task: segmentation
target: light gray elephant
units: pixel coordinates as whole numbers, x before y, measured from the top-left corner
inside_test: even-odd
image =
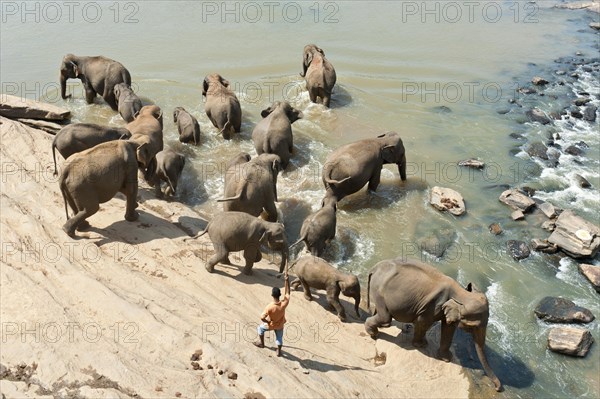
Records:
[[[118,140],[99,144],[92,148],[75,154],[69,157],[59,178],[59,186],[65,202],[65,209],[67,220],[62,229],[73,238],[77,229],[84,229],[90,225],[86,219],[95,214],[99,209],[99,204],[106,202],[113,198],[118,191],[126,196],[126,207],[125,220],[134,221],[138,219],[137,206],[137,197],[138,183],[137,176],[138,164],[145,166],[149,161],[146,144],[139,145],[131,140]],[[72,209],[74,216],[69,219],[67,205]]]
[[[316,103],[322,103],[324,106],[329,107],[333,88],[336,82],[336,73],[334,67],[325,57],[324,50],[313,44],[309,44],[304,47],[303,56],[303,72],[299,75],[305,78],[308,91],[311,102]]]
[[[147,150],[150,154],[151,161],[143,168],[145,180],[150,184],[156,171],[156,154],[163,150],[164,146],[163,137],[163,120],[161,108],[153,104],[142,107],[134,120],[126,125],[126,129],[130,131],[132,135],[131,140],[139,144],[147,144]]]
[[[244,212],[256,217],[261,215],[264,209],[267,221],[276,222],[278,217],[275,202],[278,202],[276,185],[278,172],[280,171],[280,160],[278,156],[273,154],[262,154],[244,163],[247,154],[242,153],[229,162],[230,166],[226,173],[225,178],[224,198],[216,200],[223,203],[223,210]]]
[[[200,127],[197,119],[188,112],[182,107],[176,107],[173,114],[174,122],[177,126],[179,134],[179,141],[183,143],[192,143],[196,145],[200,145]]]
[[[162,182],[168,183],[164,195],[176,195],[176,191],[178,183],[185,165],[185,157],[169,148],[167,148],[156,154],[156,170],[153,177],[144,178],[146,179],[152,187],[154,185],[156,197],[162,197],[162,190],[161,186]]]
[[[303,113],[293,107],[286,101],[275,101],[273,104],[261,112],[262,119],[255,127],[252,134],[252,137],[256,151],[259,155],[265,153],[278,155],[281,160],[281,165],[282,169],[286,168],[293,152],[293,137],[291,124],[297,120],[303,118]]]
[[[355,304],[354,308],[357,318],[360,318],[359,306],[360,306],[361,295],[360,284],[358,279],[355,275],[343,273],[322,259],[318,257],[310,255],[304,255],[297,260],[289,269],[293,269],[298,278],[290,284],[295,290],[302,284],[304,292],[304,297],[311,302],[312,298],[310,288],[323,289],[327,291],[327,301],[331,309],[335,309],[341,321],[346,321],[346,316],[345,311],[339,300],[340,293],[355,300]]]
[[[288,258],[288,246],[284,226],[279,223],[272,223],[242,212],[223,212],[216,215],[209,223],[203,232],[192,238],[197,238],[207,233],[214,246],[215,254],[207,261],[206,270],[212,273],[216,264],[220,262],[229,264],[228,256],[230,252],[244,251],[245,266],[243,270],[244,274],[248,275],[252,274],[252,268],[254,263],[262,259],[260,248],[261,244],[266,243],[272,248],[278,248],[281,252],[281,262],[279,270],[282,273]]]
[[[229,87],[229,82],[217,73],[206,76],[203,82],[203,88],[202,95],[206,97],[205,111],[214,126],[219,129],[225,140],[230,140],[235,132],[240,132],[241,128],[242,113],[240,104],[235,94]]]
[[[321,209],[307,217],[304,221],[301,228],[299,240],[291,246],[294,246],[301,242],[305,243],[308,250],[314,256],[321,256],[327,245],[335,236],[336,230],[336,219],[337,203],[333,197],[325,197],[321,203]]]
[[[66,95],[66,84],[68,79],[80,79],[84,87],[87,104],[92,104],[97,94],[100,94],[113,110],[118,109],[114,91],[115,84],[124,83],[129,86],[131,85],[131,77],[129,71],[120,63],[111,59],[101,56],[76,56],[72,54],[67,54],[63,59],[61,64],[60,71],[61,98],[66,99],[72,95]]]
[[[380,176],[383,165],[393,163],[397,164],[402,182],[406,180],[406,164],[405,149],[399,135],[394,132],[388,132],[371,139],[366,139],[351,143],[338,148],[327,157],[322,174],[322,178],[326,191],[326,196],[333,196],[338,202],[346,196],[358,191],[368,182],[368,190],[375,192],[380,182]]]
[[[471,333],[473,337],[477,354],[485,372],[494,383],[497,391],[502,390],[502,386],[489,365],[485,353],[486,332],[489,314],[489,306],[486,296],[470,283],[464,288],[451,278],[443,274],[434,267],[415,260],[406,260],[399,258],[379,262],[369,271],[367,304],[370,309],[370,298],[374,299],[375,307],[374,314],[365,321],[365,328],[370,337],[377,338],[378,327],[389,327],[392,319],[402,322],[414,324],[413,346],[420,347],[427,345],[425,336],[428,329],[437,321],[441,321],[441,332],[439,356],[443,361],[450,361],[452,357],[450,350],[454,333],[457,326]]]
[[[127,139],[131,138],[131,134],[128,129],[123,128],[104,126],[88,123],[76,123],[65,126],[55,136],[52,143],[52,151],[54,163],[54,175],[58,175],[56,160],[55,149],[66,159],[73,154],[83,151],[105,142],[122,139]]]
[[[114,92],[119,113],[126,122],[132,122],[143,106],[141,99],[135,94],[131,87],[125,83],[120,83],[114,86]]]

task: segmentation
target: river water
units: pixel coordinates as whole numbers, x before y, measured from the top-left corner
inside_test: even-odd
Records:
[[[289,167],[279,178],[279,207],[291,243],[296,240],[304,217],[318,209],[323,192],[320,174],[326,155],[337,146],[392,130],[403,136],[408,162],[408,181],[401,185],[395,168],[385,167],[378,193],[370,195],[363,190],[339,203],[337,236],[325,257],[337,266],[358,274],[364,282],[367,270],[380,260],[400,256],[423,258],[462,283],[473,282],[488,294],[491,310],[488,346],[490,363],[504,383],[509,397],[600,397],[599,330],[596,320],[589,325],[596,342],[584,360],[551,353],[545,348],[549,326],[536,320],[532,310],[544,295],[566,296],[600,316],[598,296],[577,270],[577,261],[534,253],[525,261],[515,262],[504,249],[507,239],[547,238],[547,233],[537,227],[545,218],[531,214],[525,222],[512,222],[509,208],[497,200],[504,187],[528,185],[538,189],[536,196],[598,223],[600,146],[597,123],[557,121],[554,128],[566,142],[584,140],[590,147],[579,160],[563,155],[557,168],[549,168],[520,151],[524,143],[508,136],[516,131],[531,140],[548,132],[536,124],[524,123],[520,114],[507,113],[510,97],[550,109],[560,102],[547,97],[528,100],[515,90],[536,74],[545,73],[552,82],[553,60],[562,56],[597,57],[598,35],[587,26],[598,15],[552,8],[553,2],[306,2],[152,2],[36,3],[4,2],[0,40],[2,92],[50,101],[73,110],[73,120],[120,125],[125,123],[99,99],[88,107],[78,81],[69,85],[75,99],[65,102],[58,97],[58,70],[63,54],[104,55],[122,62],[131,72],[135,89],[145,102],[158,104],[165,113],[165,143],[188,157],[178,198],[209,218],[220,209],[215,200],[222,195],[222,165],[241,150],[254,154],[250,135],[264,108],[274,100],[285,99],[304,112],[304,118],[293,125],[296,152]],[[216,71],[229,80],[243,104],[242,134],[225,143],[204,115],[200,88],[204,76]],[[310,103],[300,73],[303,45],[318,43],[336,68],[338,79],[330,110]],[[436,185],[457,189],[466,200],[467,214],[459,218],[437,212],[427,204],[429,189]],[[183,106],[200,120],[203,144],[196,148],[179,143],[171,114],[175,106]],[[435,232],[450,238],[452,245],[440,260],[416,250],[419,240]],[[599,94],[598,73],[582,73],[583,83],[573,89]],[[475,156],[488,164],[482,172],[457,167],[455,162]],[[462,339],[457,358],[468,367],[480,369],[472,350],[462,350]],[[595,188],[583,191],[574,184],[574,172],[584,175]],[[498,221],[505,231],[500,237],[489,234],[488,224]]]

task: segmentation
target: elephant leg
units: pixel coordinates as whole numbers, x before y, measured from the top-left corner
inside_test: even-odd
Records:
[[[431,327],[432,323],[428,322],[420,321],[414,321],[414,333],[412,345],[416,347],[424,347],[428,345],[428,343],[425,337],[427,330]]]
[[[381,169],[379,169],[374,172],[369,181],[368,188],[369,192],[375,192],[380,182]]]
[[[300,279],[298,278],[296,278],[292,283],[291,281],[290,285],[293,290],[297,290],[301,283]]]
[[[228,261],[228,256],[229,252],[228,251],[225,247],[224,245],[214,245],[215,249],[215,253],[208,261],[205,267],[208,272],[212,273],[214,270],[214,266],[221,261],[225,260],[226,258]]]
[[[345,311],[343,307],[339,301],[339,296],[341,291],[339,286],[336,282],[336,284],[327,288],[327,300],[330,306],[334,307],[341,321],[345,321],[346,319]]]
[[[310,287],[306,282],[305,280],[301,279],[299,279],[303,287],[304,296],[306,300],[310,301],[314,300],[313,299],[311,292]]]
[[[94,102],[94,98],[95,98],[97,94],[95,90],[90,86],[87,84],[85,84],[84,87],[85,91],[86,101],[88,104],[92,104]]]
[[[272,222],[277,222],[278,215],[277,214],[277,209],[274,202],[268,202],[264,208],[267,214],[267,221]]]
[[[126,208],[125,219],[131,222],[135,221],[139,219],[139,213],[135,210],[138,206],[137,199],[137,195],[138,187],[137,182],[130,184],[126,186],[124,194],[126,195]]]
[[[114,90],[114,86],[109,85],[105,85],[105,89],[103,95],[102,95],[104,99],[109,105],[113,110],[118,111],[118,107],[116,99],[114,93],[113,88]]]
[[[325,93],[323,97],[323,105],[329,108],[330,107],[331,93]]]
[[[244,258],[246,263],[244,269],[243,268],[243,273],[247,275],[252,275],[252,269],[254,262],[255,264],[255,259],[257,259],[257,251],[260,255],[260,252],[257,247],[258,246],[250,246],[244,250]]]
[[[456,328],[456,323],[448,324],[442,318],[441,330],[440,345],[438,353],[438,357],[442,360],[448,362],[452,361],[452,354],[450,351],[450,347],[452,343],[453,336]]]
[[[308,90],[309,92],[310,101],[314,103],[318,103],[318,94],[316,89],[312,88],[311,88]]]
[[[74,237],[75,231],[81,224],[85,219],[91,216],[96,213],[99,209],[99,204],[95,203],[88,207],[79,210],[76,215],[71,218],[63,225],[63,229],[70,237]]]
[[[383,300],[383,297],[377,296],[375,299],[375,310],[374,315],[366,319],[365,324],[365,329],[367,333],[372,337],[370,338],[376,339],[378,332],[378,327],[388,326],[391,325],[392,317]]]

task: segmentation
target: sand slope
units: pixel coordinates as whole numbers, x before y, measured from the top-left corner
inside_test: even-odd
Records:
[[[269,301],[271,286],[283,284],[277,276],[277,266],[266,259],[255,266],[254,276],[243,276],[238,267],[218,265],[214,274],[206,273],[203,260],[213,252],[207,236],[192,242],[183,239],[202,230],[207,222],[199,215],[176,201],[156,200],[148,188],[140,188],[140,220],[132,223],[124,221],[124,200],[120,196],[101,206],[101,211],[88,220],[93,228],[71,240],[61,229],[66,216],[56,177],[52,176],[51,135],[0,117],[2,169],[1,218],[0,316],[2,325],[1,374],[0,388],[6,397],[82,396],[87,397],[173,397],[180,392],[182,397],[289,397],[468,397],[469,384],[459,365],[444,363],[430,356],[438,348],[432,343],[425,353],[410,348],[410,335],[402,334],[396,326],[384,330],[377,343],[365,335],[362,322],[340,323],[337,317],[324,308],[324,292],[314,302],[305,301],[300,291],[293,292],[289,309],[283,358],[275,358],[273,337],[267,336],[267,350],[253,347],[259,314]],[[196,350],[203,351],[197,363],[204,370],[194,370],[189,359]],[[239,257],[231,257],[234,263],[241,264]],[[350,312],[350,302],[343,302]]]

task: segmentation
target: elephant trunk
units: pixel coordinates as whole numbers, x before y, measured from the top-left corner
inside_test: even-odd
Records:
[[[475,330],[473,332],[474,341],[478,357],[480,361],[485,372],[492,381],[494,383],[496,391],[500,392],[503,388],[501,382],[494,373],[489,365],[485,354],[485,350],[486,328],[482,327]]]
[[[60,80],[61,91],[61,95],[62,99],[66,99],[67,98],[66,94],[66,90],[67,76],[61,73]]]
[[[288,240],[284,240],[281,250],[281,262],[280,264],[279,273],[283,273],[284,271],[285,265],[287,264],[289,256],[289,247],[287,241]]]

